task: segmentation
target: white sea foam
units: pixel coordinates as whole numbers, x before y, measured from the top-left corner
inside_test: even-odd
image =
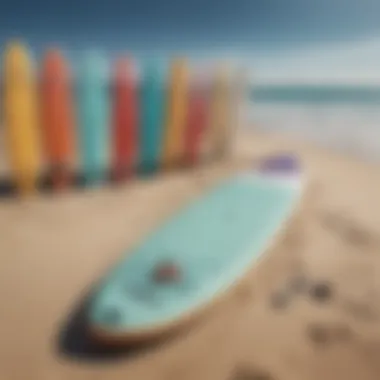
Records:
[[[274,102],[256,103],[252,102],[249,108],[247,117],[248,121],[247,125],[253,125],[259,130],[286,133],[322,146],[335,149],[373,161],[380,162],[380,106],[361,104],[326,104],[278,103]]]

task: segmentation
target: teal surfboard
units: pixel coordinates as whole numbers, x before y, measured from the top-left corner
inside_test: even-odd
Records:
[[[141,171],[148,172],[155,171],[158,166],[162,151],[164,120],[164,105],[165,93],[164,89],[165,85],[163,72],[157,63],[149,62],[143,66],[141,79],[140,98],[140,138],[140,151],[139,158]]]
[[[149,338],[158,333],[163,333],[211,303],[219,295],[236,283],[261,257],[294,211],[303,191],[303,180],[298,162],[294,157],[278,156],[264,161],[260,167],[238,174],[218,185],[212,190],[180,211],[149,236],[122,260],[104,279],[94,296],[89,311],[89,323],[96,336],[108,341],[114,339],[126,342],[130,339]]]
[[[82,57],[77,73],[77,106],[79,155],[81,163],[83,174],[86,184],[91,185],[95,185],[101,183],[106,179],[109,166],[109,154],[110,134],[109,130],[110,116],[109,70],[106,58],[102,53],[89,52]]]

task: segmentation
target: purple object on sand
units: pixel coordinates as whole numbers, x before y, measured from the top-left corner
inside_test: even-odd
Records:
[[[291,174],[298,173],[300,168],[299,167],[299,162],[295,156],[291,154],[283,154],[279,155],[272,156],[263,160],[259,167],[259,171],[266,173],[271,173],[271,172],[275,173],[280,172],[278,173]]]

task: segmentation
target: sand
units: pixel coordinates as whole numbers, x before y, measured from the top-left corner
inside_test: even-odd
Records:
[[[229,163],[222,163],[194,171],[170,174],[151,180],[141,180],[116,188],[72,192],[60,195],[44,195],[28,200],[3,200],[0,204],[0,338],[0,380],[118,379],[207,380],[240,379],[317,380],[374,380],[380,377],[380,199],[380,171],[378,167],[290,140],[283,136],[245,133],[238,136],[236,153]],[[306,203],[286,235],[257,267],[251,269],[250,274],[223,302],[190,328],[160,344],[131,349],[124,352],[105,352],[89,344],[84,335],[81,309],[87,290],[126,249],[178,207],[236,168],[245,166],[266,153],[291,151],[300,154],[309,175],[311,186]]]

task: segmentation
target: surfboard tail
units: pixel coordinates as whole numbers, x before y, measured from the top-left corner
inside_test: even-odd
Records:
[[[300,166],[299,159],[293,154],[288,153],[286,154],[280,154],[275,156],[271,156],[262,160],[259,166],[259,169],[261,173],[271,174],[275,174],[292,175],[300,173]]]

